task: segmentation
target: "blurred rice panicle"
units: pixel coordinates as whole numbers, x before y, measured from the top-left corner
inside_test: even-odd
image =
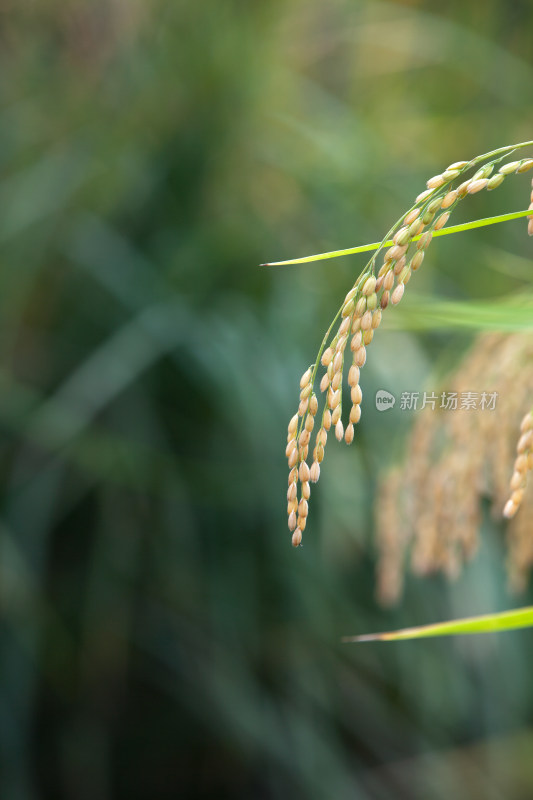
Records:
[[[412,571],[418,574],[443,573],[452,578],[458,575],[463,564],[475,555],[478,548],[483,499],[489,499],[494,517],[499,518],[509,495],[510,470],[521,420],[533,397],[533,373],[528,367],[533,358],[533,336],[524,333],[510,334],[491,333],[482,335],[446,387],[455,392],[497,392],[497,403],[494,410],[426,408],[419,413],[408,441],[404,461],[381,480],[376,507],[378,550],[378,598],[385,604],[393,604],[400,597],[405,563],[409,558]],[[507,533],[509,549],[508,566],[510,584],[516,590],[524,589],[533,561],[533,538],[531,534],[531,520],[533,516],[533,492],[526,492],[520,498],[524,508],[509,523]],[[523,422],[523,431],[532,423],[529,412]],[[525,449],[522,433],[520,449]],[[523,472],[520,468],[521,491]]]

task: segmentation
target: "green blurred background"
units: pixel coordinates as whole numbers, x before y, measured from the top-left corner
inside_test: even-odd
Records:
[[[400,607],[383,611],[375,601],[373,507],[377,479],[399,451],[410,422],[405,411],[379,416],[372,407],[373,392],[423,389],[439,363],[453,364],[472,338],[452,330],[416,334],[387,319],[372,346],[362,379],[366,402],[356,446],[331,445],[316,489],[303,549],[292,550],[286,523],[286,425],[297,403],[299,377],[313,358],[326,327],[363,263],[359,257],[289,268],[259,268],[259,263],[379,240],[431,177],[454,161],[533,136],[533,6],[527,2],[383,2],[374,0],[166,3],[156,0],[36,1],[4,4],[0,12],[0,649],[0,796],[2,800],[188,798],[523,798],[533,796],[531,642],[529,631],[468,639],[342,646],[342,636],[503,609],[519,602],[506,591],[504,529],[487,525],[479,557],[455,583],[409,578]],[[523,220],[438,241],[405,296],[406,321],[411,297],[493,298],[526,286],[531,249]],[[527,176],[470,199],[455,221],[525,208],[530,200]]]

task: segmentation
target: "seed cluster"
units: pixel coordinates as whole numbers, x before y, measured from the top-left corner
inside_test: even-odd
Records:
[[[410,561],[412,572],[423,575],[440,572],[451,578],[456,577],[477,551],[483,501],[490,497],[494,519],[501,519],[501,511],[509,494],[508,466],[512,461],[519,421],[533,394],[533,373],[523,367],[533,359],[533,337],[529,334],[485,334],[479,338],[459,369],[446,380],[446,389],[461,393],[467,391],[481,393],[487,389],[498,394],[495,410],[458,409],[453,411],[427,408],[417,414],[402,463],[383,477],[378,488],[376,507],[376,525],[378,545],[377,592],[381,603],[394,604],[401,594],[405,561]],[[507,516],[513,516],[520,503],[525,507],[506,525],[509,548],[508,569],[511,588],[522,589],[533,566],[533,538],[531,534],[531,520],[533,516],[533,492],[524,492],[526,470],[533,466],[533,419],[530,413],[523,419],[514,476],[511,481],[512,494],[505,507]]]
[[[511,495],[504,508],[503,515],[509,519],[513,518],[522,502],[527,480],[527,473],[533,469],[533,417],[530,411],[523,418],[520,428],[521,435],[517,445],[517,455],[514,465],[514,471],[510,483]]]
[[[484,164],[470,177],[454,188],[454,184],[468,170],[478,164],[479,160],[454,162],[442,173],[429,179],[425,190],[416,198],[414,206],[391,229],[347,295],[324,341],[316,361],[303,374],[300,383],[300,400],[297,413],[289,422],[286,453],[290,470],[287,497],[288,524],[294,546],[300,545],[307,521],[311,482],[318,482],[329,431],[333,429],[336,439],[351,444],[355,436],[355,428],[361,417],[362,390],[360,384],[360,371],[366,362],[368,348],[387,308],[399,304],[413,273],[420,268],[434,233],[446,225],[455,206],[467,195],[497,188],[509,174],[525,172],[533,166],[533,159],[523,159],[505,164],[492,174],[497,161]],[[347,381],[350,394],[350,409],[343,423],[343,378],[347,362]],[[318,399],[314,391],[315,379],[320,366],[325,369],[318,385],[324,397],[320,416]],[[378,270],[376,259],[390,236],[392,240]],[[338,321],[338,327],[329,341],[329,335]],[[533,233],[533,213],[528,223]],[[312,461],[309,467],[309,452],[312,445]],[[321,423],[315,425],[317,415]]]

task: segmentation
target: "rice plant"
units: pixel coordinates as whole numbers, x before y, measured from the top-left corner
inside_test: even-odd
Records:
[[[333,432],[337,440],[352,444],[362,411],[361,371],[367,361],[367,351],[387,309],[400,303],[410,278],[421,268],[433,236],[442,235],[454,209],[469,195],[497,189],[510,176],[523,174],[533,168],[533,158],[508,160],[513,152],[533,144],[529,141],[507,146],[468,160],[453,162],[441,173],[431,177],[409,210],[393,225],[380,243],[278,263],[299,263],[368,250],[375,251],[346,296],[323,339],[316,358],[301,376],[298,410],[289,421],[286,452],[289,468],[287,499],[288,525],[294,546],[301,545],[309,511],[311,484],[318,482],[328,437]],[[414,540],[413,561],[418,572],[441,570],[452,576],[460,569],[461,559],[475,553],[479,508],[475,485],[487,458],[483,448],[468,439],[470,459],[458,459],[453,448],[432,467],[433,492],[418,492],[418,486],[428,484],[426,472],[431,461],[433,441],[425,419],[415,433],[413,448],[408,464],[389,480],[383,493],[379,524],[381,555],[379,574],[381,598],[386,602],[396,601],[401,587],[401,570],[407,545]],[[519,395],[524,406],[514,470],[510,483],[510,495],[503,508],[503,516],[513,518],[524,499],[527,472],[533,468],[533,421],[528,405],[533,387],[523,380],[523,392]],[[533,562],[533,551],[527,534],[515,525],[510,558],[515,583],[523,582],[525,574]],[[526,215],[528,235],[533,235],[533,194],[531,190],[529,209],[456,227],[462,230]],[[499,499],[506,462],[499,447],[493,457]],[[455,428],[473,431],[464,417],[459,414],[453,419]],[[350,407],[346,412],[343,385],[346,379],[350,394]],[[475,430],[482,442],[491,441],[488,430]],[[523,375],[523,360],[517,356],[514,361]],[[495,345],[489,338],[488,354],[492,356]],[[402,531],[402,505],[411,507],[404,515]],[[485,365],[481,358],[480,376],[486,374]],[[465,369],[471,378],[473,370],[470,362]],[[479,350],[487,352],[486,342],[481,342]],[[518,337],[517,350],[525,343]],[[318,381],[319,394],[314,390]]]

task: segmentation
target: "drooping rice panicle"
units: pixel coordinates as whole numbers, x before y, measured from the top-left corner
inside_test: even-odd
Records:
[[[448,223],[451,214],[461,200],[484,189],[495,190],[510,174],[527,172],[533,165],[533,159],[520,159],[499,165],[505,155],[512,151],[514,147],[506,147],[468,161],[455,162],[427,181],[426,189],[417,196],[414,204],[388,232],[346,296],[323,341],[314,363],[302,374],[298,411],[289,424],[287,454],[290,472],[287,499],[288,523],[293,545],[301,544],[309,513],[310,483],[318,482],[328,434],[331,428],[337,439],[351,445],[355,438],[356,427],[361,418],[362,391],[360,384],[360,373],[366,362],[368,349],[387,309],[400,303],[413,273],[420,269],[435,231],[439,231]],[[343,418],[343,382],[346,371],[351,403],[349,411]],[[319,381],[319,392],[322,398],[321,425],[315,426],[320,404],[314,388],[320,367],[324,369]],[[384,252],[378,268],[378,257],[391,237],[393,244]],[[528,233],[533,234],[533,214],[528,219]],[[310,467],[307,459],[312,444],[312,459]],[[473,175],[465,179],[465,173],[474,168]],[[533,211],[533,191],[530,207]]]

